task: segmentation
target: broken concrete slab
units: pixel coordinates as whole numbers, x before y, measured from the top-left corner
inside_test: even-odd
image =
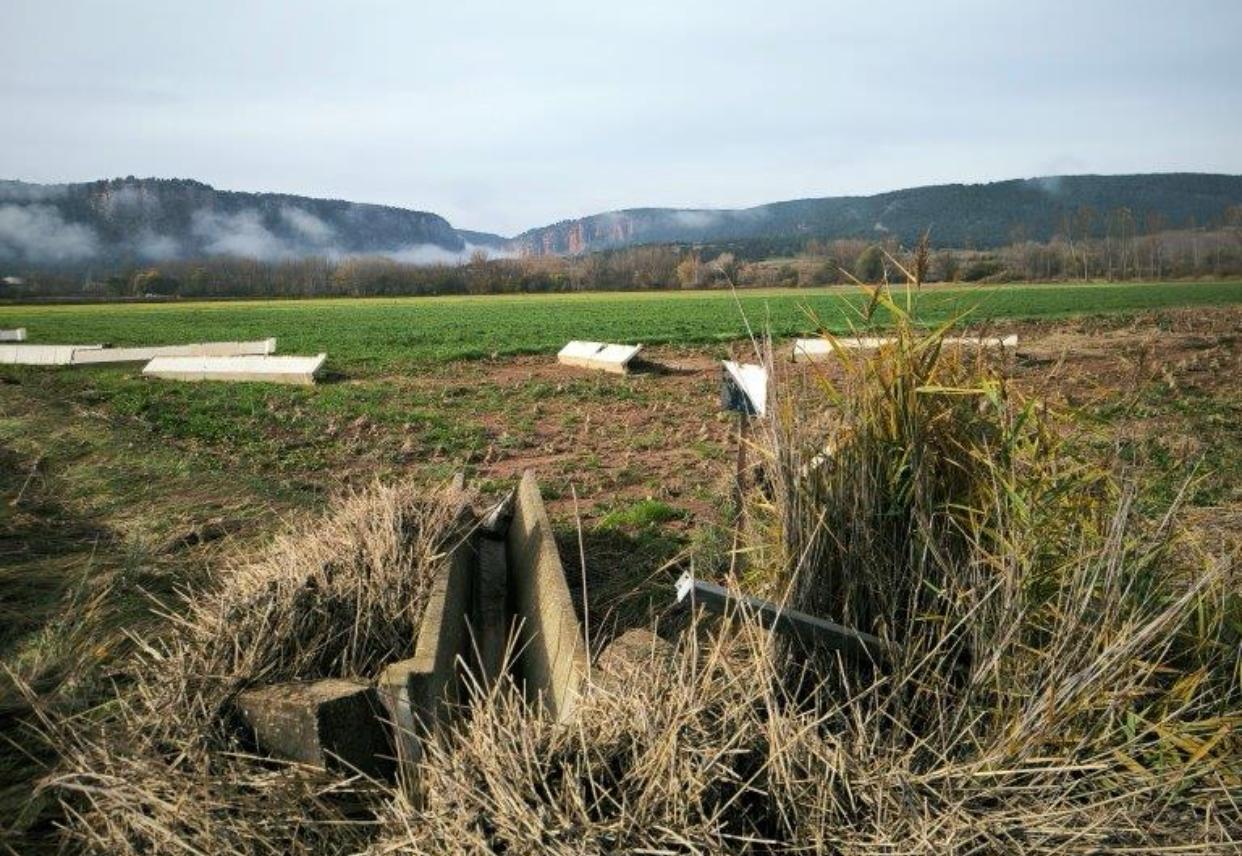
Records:
[[[467,656],[467,615],[470,605],[474,558],[471,543],[462,539],[446,558],[435,579],[418,629],[412,657],[386,666],[378,681],[379,697],[397,733],[395,742],[403,765],[417,762],[420,755],[419,740],[424,732],[450,720],[450,707],[459,700],[462,694],[458,670],[460,659]]]
[[[602,343],[573,340],[566,345],[558,352],[558,361],[563,364],[577,366],[584,366],[588,360],[600,351],[604,347]]]
[[[768,376],[767,370],[762,366],[750,364],[742,364],[731,361],[722,361],[723,369],[721,389],[721,405],[723,409],[736,411],[749,415],[764,416],[766,411]]]
[[[339,679],[277,684],[244,691],[236,698],[236,709],[253,733],[258,747],[274,756],[321,768],[379,776],[387,775],[392,769],[392,750],[388,735],[379,718],[381,710],[375,690],[363,684]]]
[[[103,345],[53,345],[20,343],[22,344],[0,344],[0,364],[63,366],[72,364],[76,352],[102,349]]]
[[[260,356],[274,354],[277,340],[271,338],[263,340],[228,342],[207,342],[177,345],[91,349],[73,353],[72,364],[120,363],[127,362],[146,362],[158,357],[186,356],[191,357]]]
[[[143,376],[174,380],[193,381],[212,380],[242,382],[263,382],[302,385],[312,385],[327,356],[322,353],[314,357],[296,356],[227,356],[221,357],[199,356],[166,356],[153,358],[143,369]]]
[[[572,715],[589,669],[584,636],[576,615],[550,522],[533,473],[528,470],[523,474],[516,496],[513,519],[508,532],[509,582],[520,634],[521,668],[528,694],[541,700],[553,717],[563,722]]]
[[[641,351],[642,345],[607,344],[594,356],[594,360],[603,370],[610,370],[614,367],[618,370],[623,372],[627,370],[628,365]]]
[[[675,650],[674,646],[647,628],[632,628],[611,641],[599,656],[592,674],[592,683],[610,691],[619,691],[635,680],[646,680],[655,670],[668,667],[672,660]]]
[[[25,341],[27,337],[25,328],[17,328],[15,329],[0,329],[0,342],[21,342]]]
[[[629,364],[642,349],[642,345],[625,345],[578,341],[574,340],[568,343],[558,354],[558,361],[562,364],[620,374],[627,373]]]

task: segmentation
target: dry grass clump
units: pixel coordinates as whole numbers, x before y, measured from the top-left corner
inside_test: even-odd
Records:
[[[469,726],[438,737],[424,758],[425,803],[416,809],[399,798],[390,803],[372,853],[815,853],[874,854],[1159,852],[1225,854],[1240,841],[1236,760],[1226,745],[1237,715],[1224,714],[1189,731],[1180,727],[1185,705],[1137,720],[1129,693],[1150,688],[1151,669],[1134,663],[1162,652],[1161,635],[1189,617],[1188,599],[1156,607],[1143,627],[1108,626],[1121,634],[1089,650],[1068,669],[1065,699],[1005,693],[1004,708],[992,717],[977,700],[946,704],[944,723],[917,722],[889,701],[898,695],[887,678],[842,692],[841,678],[794,689],[788,679],[788,665],[746,615],[711,630],[694,626],[683,636],[675,658],[632,671],[628,683],[591,692],[570,725],[557,724],[501,690],[478,700]],[[1082,716],[1067,715],[1087,694],[1104,705]],[[1179,743],[1158,744],[1172,726],[1180,732]],[[1096,725],[1082,734],[1073,725],[1089,719]],[[1190,748],[1201,756],[1187,763]]]
[[[343,498],[325,519],[302,524],[275,542],[262,559],[227,570],[213,589],[188,593],[169,617],[176,627],[166,640],[144,645],[131,682],[109,705],[74,720],[47,722],[64,760],[60,771],[45,784],[64,795],[70,842],[83,849],[103,853],[277,853],[356,849],[367,841],[367,804],[386,794],[377,784],[268,762],[251,755],[230,718],[230,704],[239,691],[256,684],[331,677],[370,679],[388,661],[409,655],[431,580],[456,536],[457,493],[378,485]]]
[[[817,800],[812,792],[831,786],[821,713],[791,707],[776,682],[771,654],[756,629],[739,623],[697,647],[693,633],[672,661],[654,661],[632,672],[627,682],[587,694],[570,725],[559,724],[521,702],[519,695],[501,688],[477,700],[469,726],[441,736],[427,747],[423,772],[427,795],[420,810],[394,800],[374,852],[558,854],[630,852],[723,852],[812,835],[804,805]]]
[[[900,307],[879,287],[870,305],[888,312],[893,342],[873,353],[839,352],[840,376],[820,378],[836,424],[828,435],[810,432],[788,407],[779,407],[766,427],[772,499],[756,503],[767,516],[767,565],[756,572],[800,608],[880,635],[904,646],[899,661],[869,684],[818,663],[832,694],[853,694],[856,720],[871,722],[875,745],[909,759],[909,768],[967,796],[980,788],[960,774],[994,777],[982,813],[964,807],[962,819],[985,826],[1006,816],[1025,833],[1007,846],[1024,850],[1180,843],[1207,852],[1242,839],[1242,819],[1236,801],[1242,773],[1235,730],[1242,722],[1235,609],[1228,557],[1197,555],[1179,545],[1174,507],[1161,519],[1144,519],[1133,508],[1138,489],[1130,477],[1070,451],[1074,425],[1011,393],[996,353],[945,349],[942,330],[919,332],[912,302]],[[804,464],[830,444],[834,449],[822,465],[808,470]],[[989,839],[965,837],[979,847]]]

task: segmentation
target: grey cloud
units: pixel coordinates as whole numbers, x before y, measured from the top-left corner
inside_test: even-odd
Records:
[[[1060,176],[1047,176],[1033,179],[1033,182],[1037,187],[1050,195],[1056,196],[1060,194],[1063,178]]]
[[[61,184],[38,184],[19,181],[0,181],[0,201],[27,203],[53,200],[64,196],[67,192],[67,185]]]
[[[378,254],[401,263],[417,265],[459,265],[469,261],[474,252],[482,249],[489,258],[509,258],[516,255],[510,252],[497,250],[490,247],[481,247],[467,243],[461,251],[453,251],[431,244],[422,244],[386,251]]]
[[[677,223],[688,228],[702,229],[713,225],[720,220],[721,215],[716,212],[697,210],[676,211],[672,217]]]
[[[231,214],[201,209],[192,214],[192,231],[204,244],[205,251],[210,254],[238,256],[268,261],[278,261],[297,255],[288,244],[266,228],[259,213],[253,210],[246,210]]]
[[[506,257],[511,254],[469,244],[459,251],[450,250],[433,244],[417,244],[365,254],[351,253],[335,244],[335,231],[328,223],[300,208],[290,206],[280,209],[280,217],[295,233],[296,239],[284,239],[268,229],[258,211],[248,210],[230,214],[209,210],[198,210],[192,216],[192,231],[203,243],[203,250],[209,255],[228,255],[270,261],[281,261],[310,255],[338,259],[368,255],[385,257],[400,263],[418,265],[452,265],[465,263],[477,249],[484,249],[490,258]],[[170,252],[178,249],[169,238],[169,244],[150,243],[152,247],[167,247]]]
[[[99,247],[96,233],[89,226],[66,222],[55,208],[43,205],[20,205],[8,204],[0,206],[0,257],[35,263],[54,263],[78,261],[93,256]]]
[[[125,214],[143,211],[152,216],[158,215],[160,207],[158,198],[144,194],[137,187],[126,185],[110,191],[102,197],[104,209],[110,214]]]
[[[332,226],[305,210],[291,206],[281,208],[280,214],[282,218],[297,234],[308,242],[315,245],[329,245],[335,237],[335,231]]]
[[[151,261],[163,261],[177,259],[182,255],[182,249],[180,243],[170,236],[158,234],[150,230],[146,230],[138,235],[135,241],[136,248],[140,256]]]

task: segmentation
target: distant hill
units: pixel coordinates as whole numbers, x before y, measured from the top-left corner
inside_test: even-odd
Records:
[[[909,245],[930,226],[935,246],[986,248],[1008,243],[1018,236],[1045,241],[1061,230],[1066,217],[1085,206],[1095,211],[1094,233],[1103,234],[1105,213],[1126,206],[1141,228],[1150,212],[1160,216],[1165,227],[1218,222],[1226,208],[1242,204],[1242,176],[1186,173],[1112,176],[1061,176],[970,185],[938,185],[863,196],[795,200],[736,210],[647,208],[610,212],[530,230],[510,239],[488,233],[457,229],[438,214],[393,207],[280,194],[221,191],[194,180],[125,178],[54,186],[0,180],[0,275],[38,269],[93,270],[174,260],[226,256],[272,261],[318,256],[333,258],[376,254],[411,263],[457,263],[481,248],[493,256],[512,253],[570,255],[642,244],[668,243],[714,245],[757,258],[799,250],[809,238],[896,238]]]
[[[457,231],[440,215],[400,208],[279,194],[220,191],[198,181],[179,179],[137,179],[133,177],[84,183],[45,185],[0,180],[0,263],[15,267],[73,267],[138,263],[209,256],[233,256],[271,261],[309,256],[385,255],[413,262],[457,261],[465,258],[476,245],[498,250],[506,239],[485,233]]]
[[[957,184],[920,187],[866,196],[829,197],[778,202],[745,209],[692,209],[646,208],[609,212],[526,231],[511,242],[519,251],[532,254],[572,254],[640,244],[665,243],[714,244],[770,238],[787,244],[790,239],[895,237],[908,245],[930,226],[935,245],[985,248],[1010,243],[1016,235],[1046,241],[1060,230],[1065,215],[1087,205],[1097,213],[1096,230],[1102,230],[1102,215],[1115,208],[1128,207],[1141,225],[1149,211],[1160,214],[1168,225],[1205,224],[1219,220],[1226,207],[1242,204],[1242,176],[1190,173],[1059,176],[968,185]]]

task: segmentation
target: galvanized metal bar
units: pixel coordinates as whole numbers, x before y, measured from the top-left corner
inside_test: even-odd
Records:
[[[687,571],[677,582],[677,602],[689,601],[692,606],[701,606],[721,615],[741,611],[755,616],[764,627],[795,637],[808,646],[837,650],[875,660],[892,660],[900,651],[900,647],[873,635],[837,624],[796,610],[785,608],[749,595],[731,593],[720,585],[694,579]]]

